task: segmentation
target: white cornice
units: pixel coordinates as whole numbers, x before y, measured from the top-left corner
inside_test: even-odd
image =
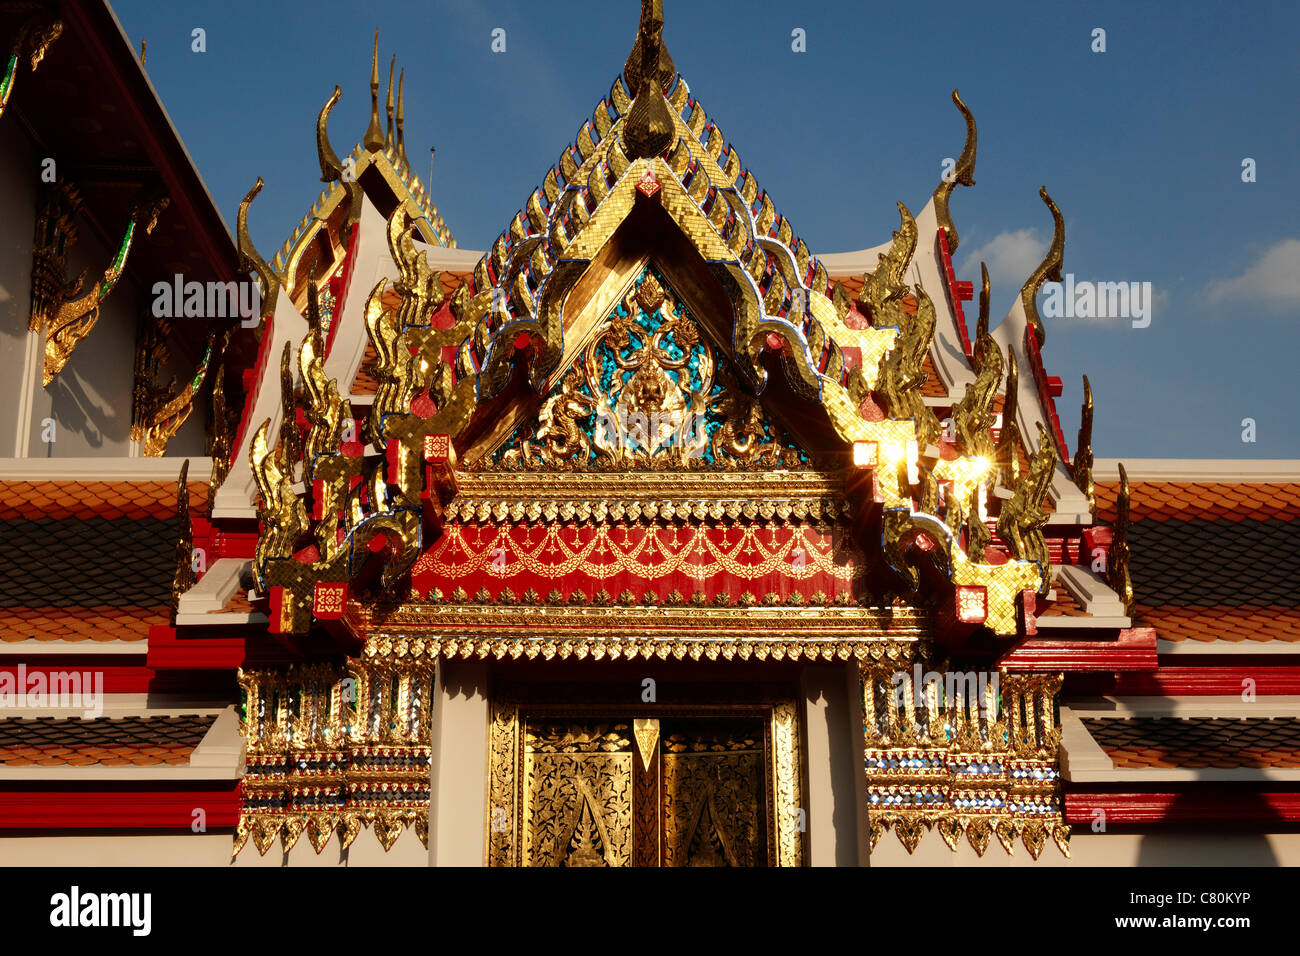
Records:
[[[176,481],[185,456],[135,458],[117,457],[93,458],[52,458],[0,459],[0,481]],[[207,457],[190,456],[189,481],[196,483],[207,481],[211,471],[212,459]]]
[[[1300,459],[1129,459],[1097,458],[1094,463],[1093,480],[1118,481],[1118,464],[1123,463],[1130,481],[1205,482],[1229,482],[1252,483],[1277,482],[1300,482]]]

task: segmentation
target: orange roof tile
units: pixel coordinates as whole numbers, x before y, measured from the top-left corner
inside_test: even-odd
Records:
[[[1155,627],[1159,638],[1173,642],[1200,641],[1266,642],[1271,641],[1300,642],[1300,608],[1281,606],[1264,607],[1145,605],[1137,604],[1134,609],[1135,621],[1140,624]]]
[[[377,391],[376,367],[378,358],[372,342],[367,341],[362,360],[350,388],[350,393],[354,395],[374,395]]]
[[[0,607],[0,642],[15,642],[27,640],[104,641],[145,641],[150,625],[168,623],[171,607],[162,605],[153,607]]]
[[[176,507],[176,481],[65,481],[43,480],[39,481],[0,481],[0,521],[23,519],[81,519],[100,518],[137,520],[145,518],[174,519]],[[208,482],[191,480],[188,484],[191,517],[201,517],[205,513],[208,493]]]
[[[1232,521],[1280,519],[1288,522],[1300,518],[1300,483],[1283,483],[1130,481],[1130,514],[1133,521],[1147,520],[1158,521],[1201,519],[1224,519]],[[1096,482],[1099,519],[1112,524],[1116,517],[1115,507],[1120,483],[1116,481]]]
[[[248,613],[254,610],[243,587],[236,587],[220,610],[209,612],[212,613]]]
[[[856,300],[860,294],[863,283],[863,275],[859,274],[855,276],[850,276],[832,277],[830,281],[832,288],[835,282],[841,283],[846,291],[852,299]]]

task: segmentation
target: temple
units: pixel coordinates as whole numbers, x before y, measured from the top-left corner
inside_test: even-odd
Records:
[[[724,135],[670,57],[661,3],[643,0],[630,52],[578,133],[486,252],[460,250],[405,153],[403,75],[391,61],[382,101],[380,34],[348,95],[370,96],[370,124],[342,158],[329,116],[343,91],[323,90],[315,143],[325,191],[268,262],[248,238],[249,189],[231,236],[115,17],[105,3],[19,2],[1,16],[0,173],[12,240],[0,253],[0,394],[17,416],[0,469],[0,529],[7,563],[0,602],[0,861],[67,864],[645,866],[1300,864],[1300,610],[1285,577],[1297,558],[1300,462],[1094,459],[1090,384],[1077,436],[1063,435],[1037,296],[1063,273],[1065,220],[1045,188],[1040,193],[1054,238],[1005,317],[992,321],[989,290],[955,278],[954,192],[975,185],[977,122],[954,90],[955,169],[869,249],[816,256]],[[775,143],[745,143],[756,168]]]

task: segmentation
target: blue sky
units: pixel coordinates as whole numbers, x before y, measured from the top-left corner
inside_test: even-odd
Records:
[[[842,252],[880,244],[897,225],[896,199],[919,212],[936,184],[943,159],[960,152],[964,127],[948,96],[958,86],[980,125],[976,187],[957,190],[951,206],[962,241],[955,260],[962,278],[977,279],[979,257],[991,265],[995,325],[1048,244],[1052,222],[1036,191],[1045,183],[1067,219],[1066,270],[1082,281],[1151,281],[1156,296],[1151,325],[1139,330],[1126,320],[1048,319],[1045,364],[1065,381],[1061,423],[1073,450],[1083,372],[1089,375],[1096,398],[1095,453],[1100,457],[1300,458],[1293,371],[1300,342],[1300,162],[1300,4],[1293,2],[894,4],[833,1],[813,4],[664,0],[667,42],[678,69],[763,187],[815,252]],[[268,260],[319,194],[314,117],[336,83],[344,89],[329,129],[340,154],[361,138],[366,124],[371,40],[379,25],[383,79],[391,53],[406,70],[406,142],[411,161],[426,175],[429,145],[438,147],[430,193],[462,248],[484,249],[502,230],[618,75],[635,34],[637,0],[523,2],[416,0],[371,3],[117,0],[113,6],[133,43],[148,39],[148,73],[231,227],[240,199],[259,174],[267,183],[249,218],[253,237]],[[191,30],[206,30],[206,53],[191,52]],[[506,53],[491,52],[492,30],[506,29]],[[1093,29],[1106,30],[1106,53],[1091,52]],[[1256,161],[1257,182],[1242,183],[1242,160]],[[790,49],[795,27],[806,33],[806,53]],[[1241,441],[1245,418],[1256,421],[1256,442]]]

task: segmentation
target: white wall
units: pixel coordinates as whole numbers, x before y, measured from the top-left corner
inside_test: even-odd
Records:
[[[36,164],[26,140],[14,121],[0,119],[0,220],[5,225],[0,232],[0,406],[5,412],[0,418],[0,458],[15,455],[25,350],[27,346],[27,324],[30,307],[30,281],[34,232],[36,192]]]

